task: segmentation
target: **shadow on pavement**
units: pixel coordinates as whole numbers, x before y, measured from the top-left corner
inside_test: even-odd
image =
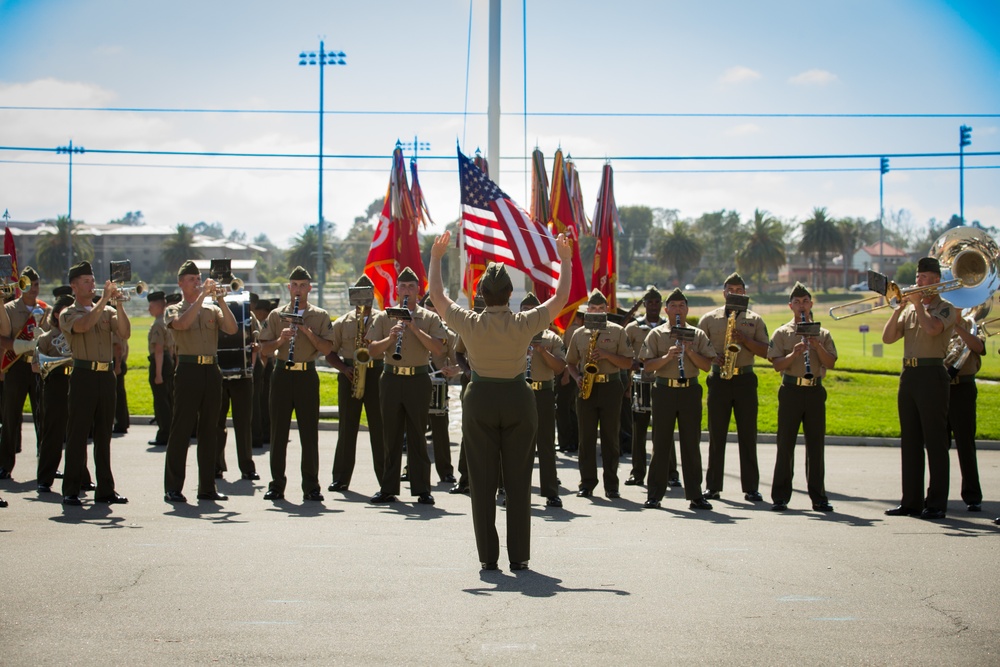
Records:
[[[497,593],[518,593],[530,597],[552,597],[558,594],[567,593],[608,593],[620,596],[627,596],[632,594],[623,590],[607,588],[570,588],[562,585],[562,580],[530,570],[523,570],[511,574],[507,574],[499,570],[493,571],[480,571],[480,577],[485,584],[492,584],[492,587],[472,588],[463,589],[463,592],[479,596],[487,596]]]

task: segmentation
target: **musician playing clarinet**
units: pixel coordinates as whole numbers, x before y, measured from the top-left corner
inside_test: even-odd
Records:
[[[807,477],[807,488],[814,511],[829,512],[833,510],[826,495],[824,453],[826,416],[825,412],[826,390],[823,386],[823,379],[827,371],[833,368],[837,359],[837,351],[829,331],[815,326],[803,337],[804,325],[812,322],[813,303],[810,292],[798,281],[789,294],[789,307],[793,314],[792,320],[775,330],[769,344],[768,357],[776,371],[782,373],[782,380],[778,390],[778,421],[776,438],[777,452],[771,493],[774,511],[785,511],[791,498],[794,466],[794,449],[801,424],[805,442],[805,466]]]
[[[289,275],[288,289],[291,303],[269,313],[259,336],[260,353],[265,356],[274,356],[276,360],[270,383],[269,405],[271,424],[270,466],[272,479],[263,499],[274,501],[283,500],[286,486],[286,455],[292,412],[295,411],[302,450],[301,463],[302,490],[305,501],[323,501],[319,479],[318,423],[319,419],[319,379],[315,366],[315,359],[334,352],[334,334],[331,320],[327,311],[307,303],[311,287],[311,275],[302,266],[296,266]]]

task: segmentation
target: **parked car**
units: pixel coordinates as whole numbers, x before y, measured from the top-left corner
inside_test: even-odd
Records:
[[[690,283],[689,283],[685,285],[683,289],[686,291],[691,291],[697,289],[695,285]]]
[[[865,291],[868,289],[868,285],[867,281],[863,282],[860,282],[849,286],[849,291]]]

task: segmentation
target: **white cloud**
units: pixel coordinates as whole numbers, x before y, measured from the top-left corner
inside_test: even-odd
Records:
[[[798,85],[826,85],[837,81],[838,77],[834,74],[825,70],[817,69],[811,69],[789,78],[790,83]]]
[[[738,66],[727,69],[719,79],[720,83],[727,84],[734,84],[745,83],[756,80],[761,78],[761,73],[744,66]]]

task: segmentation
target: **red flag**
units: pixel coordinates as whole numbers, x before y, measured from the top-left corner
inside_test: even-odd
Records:
[[[566,234],[570,241],[573,251],[571,271],[572,279],[568,304],[553,323],[559,331],[564,331],[572,320],[576,311],[587,299],[588,293],[579,252],[579,231],[573,213],[561,150],[556,150],[553,172],[551,198],[552,218],[550,222],[553,232]]]
[[[377,224],[366,262],[364,273],[374,284],[374,295],[380,309],[391,306],[395,303],[395,288],[398,271],[396,267],[394,250],[396,246],[395,227],[391,222],[391,200],[389,191],[387,190],[383,208]]]
[[[5,226],[4,243],[4,250],[3,254],[10,255],[12,263],[12,272],[10,276],[7,276],[7,281],[15,286],[14,291],[16,297],[20,297],[21,291],[17,286],[20,277],[17,262],[17,255],[15,243],[12,233],[8,226]]]
[[[548,195],[549,187],[543,155],[537,147],[532,154],[532,177],[531,206],[530,210],[533,221],[546,226],[551,217],[551,212]],[[552,296],[555,290],[546,283],[534,280],[533,284],[535,294],[542,303]]]
[[[606,164],[603,170],[602,181],[593,218],[593,233],[597,240],[591,279],[591,289],[597,288],[607,298],[610,312],[614,312],[617,308],[616,292],[617,280],[617,270],[615,248],[615,237],[620,226],[620,222],[613,192],[613,172],[610,164]]]
[[[459,150],[458,152],[464,241],[466,249],[481,253],[485,260],[508,263],[526,273],[534,280],[540,281],[554,288],[557,283],[560,269],[554,238],[544,226],[534,221],[491,180]]]
[[[418,211],[407,182],[406,171],[401,148],[398,143],[393,153],[393,164],[390,181],[391,221],[396,228],[395,257],[399,271],[405,267],[411,268],[418,277],[421,294],[425,293],[427,288],[426,273],[421,256],[417,231],[418,225]]]
[[[423,226],[427,226],[428,222],[434,224],[423,196],[421,187],[419,183],[418,176],[417,163],[415,158],[411,158],[410,164],[412,181],[411,192],[417,217],[419,221]]]

